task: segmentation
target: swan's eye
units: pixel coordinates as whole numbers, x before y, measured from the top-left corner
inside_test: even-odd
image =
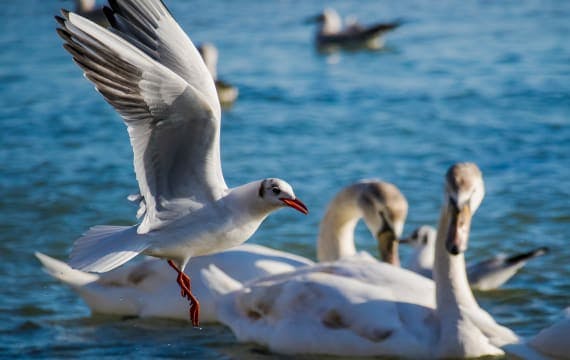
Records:
[[[272,192],[276,195],[279,195],[281,192],[282,191],[278,188],[272,188]]]

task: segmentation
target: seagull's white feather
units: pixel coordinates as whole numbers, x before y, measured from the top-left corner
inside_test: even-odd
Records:
[[[136,236],[136,227],[99,225],[91,228],[80,238],[74,243],[70,257],[70,266],[84,271],[105,272],[110,270],[128,261],[143,251],[150,245],[147,238]]]

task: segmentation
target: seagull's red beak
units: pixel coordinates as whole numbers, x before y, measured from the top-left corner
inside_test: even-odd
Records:
[[[304,203],[298,199],[289,199],[281,198],[280,200],[285,204],[288,206],[293,208],[304,214],[308,214],[308,209]]]

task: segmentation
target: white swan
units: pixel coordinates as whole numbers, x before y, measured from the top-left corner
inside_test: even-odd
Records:
[[[474,357],[503,354],[500,346],[517,341],[516,335],[508,329],[497,324],[490,315],[478,306],[467,281],[463,253],[467,248],[471,217],[480,204],[484,194],[482,176],[476,165],[469,163],[455,164],[447,173],[444,203],[441,212],[435,258],[435,290],[433,281],[409,271],[383,263],[367,261],[357,262],[354,258],[302,268],[292,272],[259,279],[242,285],[214,267],[202,271],[203,277],[217,298],[216,305],[220,321],[230,327],[239,341],[257,343],[268,347],[271,351],[290,354],[303,353],[355,356],[385,355],[416,358],[437,357]]]
[[[509,358],[531,360],[566,359],[570,359],[570,307],[565,310],[564,317],[552,325],[542,330],[537,334],[524,342],[505,346],[504,349]]]
[[[517,253],[511,256],[497,255],[489,259],[467,265],[467,276],[472,289],[483,291],[497,289],[511,278],[531,259],[545,254],[549,251],[547,247],[540,247],[529,251]],[[400,241],[402,243],[408,243],[414,247],[414,251],[407,266],[407,268],[431,279],[434,261],[435,245],[437,232],[436,229],[428,225],[423,225],[414,230],[409,237]]]
[[[172,276],[172,270],[165,262],[152,258],[146,259],[139,263],[125,266],[103,274],[93,274],[71,269],[67,264],[40,253],[35,253],[48,274],[72,287],[85,301],[94,313],[182,319],[187,319],[187,303],[178,295],[176,283],[167,280]],[[396,186],[385,182],[367,180],[350,185],[342,189],[331,202],[322,220],[318,239],[317,256],[320,261],[352,257],[357,255],[354,243],[354,229],[359,219],[363,217],[370,231],[378,240],[380,244],[393,243],[393,239],[401,234],[407,213],[407,202]],[[202,322],[213,322],[217,320],[210,293],[205,287],[199,275],[200,270],[210,264],[214,264],[241,282],[264,276],[290,271],[302,266],[313,265],[313,261],[296,255],[253,244],[246,244],[217,254],[194,258],[188,265],[186,271],[193,280],[192,290],[201,300],[202,305],[200,317]],[[397,243],[391,248],[383,244],[386,260],[396,259]],[[375,261],[371,255],[362,253],[357,258]],[[140,200],[140,196],[130,196],[130,200]]]

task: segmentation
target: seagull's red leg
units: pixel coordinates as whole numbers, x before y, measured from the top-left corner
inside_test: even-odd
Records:
[[[200,306],[199,302],[195,296],[191,292],[191,281],[189,276],[179,269],[177,267],[172,260],[168,260],[168,264],[178,273],[177,282],[181,289],[181,296],[188,299],[190,303],[189,313],[192,324],[197,327],[199,326],[199,316]]]

